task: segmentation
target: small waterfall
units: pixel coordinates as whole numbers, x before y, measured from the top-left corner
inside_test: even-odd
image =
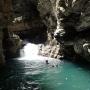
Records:
[[[18,59],[23,60],[34,60],[38,58],[39,56],[38,55],[39,49],[39,45],[31,43],[27,43],[20,51],[20,58]]]
[[[49,65],[57,65],[60,61],[60,60],[48,57],[46,57],[39,55],[39,48],[40,44],[27,43],[20,51],[20,58],[19,56],[18,60],[28,61],[37,63],[35,62],[41,62],[45,64],[46,63],[46,59],[47,61],[48,59]]]
[[[39,53],[39,46],[40,44],[27,43],[20,51],[20,56],[19,60],[35,60],[40,59],[38,60],[46,59],[49,57],[45,57],[38,55]]]
[[[24,54],[24,56],[29,58],[32,57],[36,57],[37,56],[39,51],[38,47],[39,46],[31,43],[27,43],[29,44],[25,44],[27,45],[23,48],[25,56]]]

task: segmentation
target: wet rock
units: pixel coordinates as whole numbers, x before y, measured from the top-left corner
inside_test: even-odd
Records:
[[[88,60],[90,56],[89,51],[89,46],[90,38],[89,36],[90,32],[89,30],[90,26],[89,22],[90,24],[89,16],[90,18],[90,11],[89,13],[90,5],[89,6],[90,2],[89,0],[71,0],[67,2],[68,1],[62,0],[56,0],[56,11],[57,9],[56,15],[57,23],[56,32],[55,30],[54,35],[61,44],[62,42],[65,47],[70,47],[72,48],[72,52],[75,52],[72,54],[75,54],[75,53],[79,55],[87,60]],[[68,48],[67,48],[68,50],[70,49]],[[72,53],[68,52],[69,53],[71,54]],[[74,55],[70,55],[72,56]]]
[[[0,30],[0,65],[3,64],[1,65],[5,64],[5,60],[3,50],[3,32],[4,31]]]
[[[11,33],[11,35],[10,33],[8,38],[4,38],[3,47],[4,47],[4,51],[6,58],[6,59],[17,56],[18,54],[19,49],[22,47],[22,40],[18,37],[20,36],[13,34],[15,33]]]
[[[46,43],[46,44],[40,46],[39,56],[40,55],[42,55],[47,57],[56,58],[60,59],[61,55],[61,54],[62,52],[63,53],[63,49],[61,45],[54,39],[50,39],[50,37],[47,42]],[[49,42],[49,40],[50,40],[50,41]],[[62,54],[62,55],[63,55],[64,54]],[[61,52],[61,53],[60,53],[60,52]]]
[[[31,39],[32,36],[33,41],[31,42],[36,42],[41,40],[41,37],[43,42],[38,42],[44,44],[40,46],[40,50],[39,54],[43,55],[44,56],[56,58],[61,58],[65,55],[63,55],[63,50],[67,52],[71,48],[72,53],[70,52],[68,52],[71,57],[70,53],[71,54],[75,54],[75,53],[87,59],[90,57],[90,51],[89,47],[90,37],[90,30],[89,32],[90,26],[90,1],[88,0],[25,0],[27,1],[21,0],[14,0],[13,3],[13,8],[14,14],[13,12],[14,17],[12,18],[18,23],[14,26],[18,26],[17,28],[13,29],[20,37],[29,38]],[[15,53],[19,44],[19,37],[14,35],[11,35],[12,37],[8,39],[7,38],[7,42],[12,42],[11,49],[9,50],[13,53]],[[24,26],[25,31],[20,31],[20,33],[19,33],[14,30],[22,30],[23,25]],[[15,19],[18,17],[22,17],[20,21],[22,22],[17,22],[19,21]],[[0,12],[0,20],[3,16]],[[6,13],[5,15],[9,16],[9,12],[8,15]],[[26,31],[25,29],[27,29],[30,31]],[[7,11],[10,12],[10,9]],[[29,28],[27,27],[30,26]],[[28,34],[25,33],[27,32]],[[64,49],[69,49],[67,50]],[[7,21],[6,19],[5,21]]]
[[[84,39],[82,40],[78,40],[74,45],[74,49],[76,53],[80,55],[88,61],[89,61],[90,56],[90,52],[89,51],[90,45],[89,41],[88,41]],[[78,43],[77,44],[77,42],[78,42]]]

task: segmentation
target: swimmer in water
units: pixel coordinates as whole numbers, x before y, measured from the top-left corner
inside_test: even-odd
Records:
[[[49,64],[48,61],[49,60],[46,60],[46,64]]]

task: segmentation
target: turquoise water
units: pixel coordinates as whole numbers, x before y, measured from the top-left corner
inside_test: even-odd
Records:
[[[9,64],[4,68],[1,70],[0,71],[0,90],[90,90],[90,72],[89,70],[79,66],[67,61],[55,61],[59,63],[56,63],[54,64],[52,60],[50,63],[51,64],[46,65],[45,62],[39,61],[40,62],[35,61],[23,60],[19,61],[21,60],[13,60],[7,63]]]

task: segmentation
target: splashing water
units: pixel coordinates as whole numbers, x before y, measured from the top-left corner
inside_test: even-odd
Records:
[[[20,58],[19,56],[18,60],[28,60],[32,62],[44,62],[45,63],[47,59],[48,61],[48,62],[54,65],[55,65],[59,64],[57,63],[61,61],[60,60],[48,57],[43,57],[45,56],[38,55],[39,51],[39,46],[40,44],[27,43],[24,47],[24,49],[23,47],[20,51]]]

